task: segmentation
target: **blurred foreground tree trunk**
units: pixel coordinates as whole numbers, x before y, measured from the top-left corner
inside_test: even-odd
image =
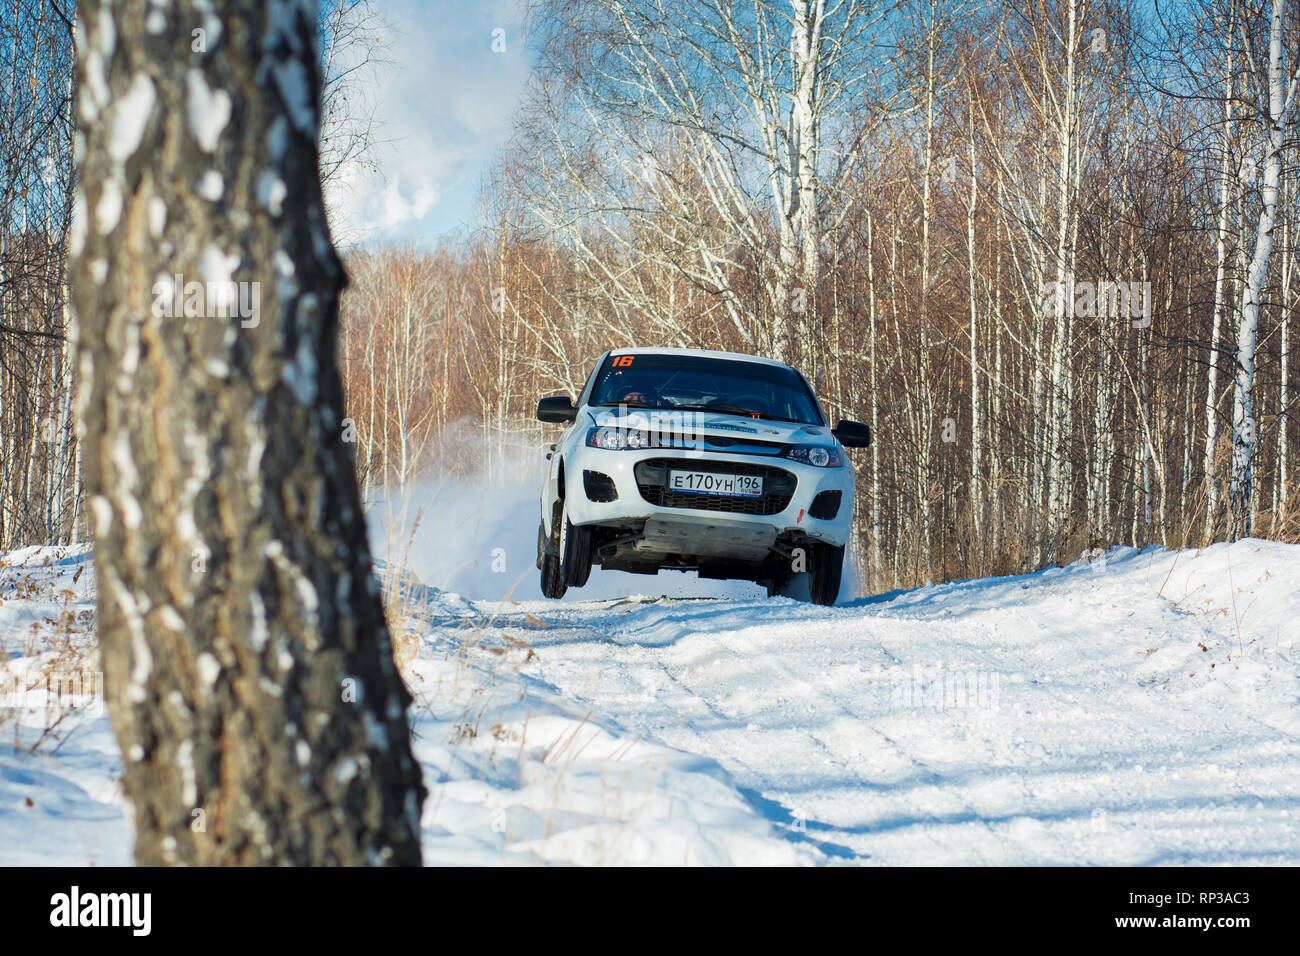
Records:
[[[336,365],[338,295],[345,279],[326,225],[318,173],[319,78],[315,2],[243,0],[172,3],[84,1],[78,19],[78,153],[83,163],[69,242],[88,511],[95,532],[99,627],[110,714],[124,757],[124,786],[135,813],[138,864],[418,864],[423,788],[409,742],[406,692],[396,669],[366,540],[351,454],[342,440],[342,395]]]

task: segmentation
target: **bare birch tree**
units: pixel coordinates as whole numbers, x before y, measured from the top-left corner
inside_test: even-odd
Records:
[[[811,355],[827,211],[821,206],[828,179],[855,147],[834,138],[853,110],[868,110],[864,97],[880,62],[871,56],[870,30],[891,5],[857,0],[759,0],[753,3],[711,0],[683,6],[662,0],[541,0],[533,5],[534,22],[556,41],[542,41],[544,69],[563,83],[563,94],[534,98],[531,152],[549,166],[532,201],[544,226],[576,243],[584,257],[598,257],[593,235],[624,256],[650,256],[722,300],[737,333],[754,348],[778,356]],[[611,299],[632,299],[639,310],[656,315],[661,304],[625,283],[620,266],[602,259],[598,267]],[[736,271],[745,261],[757,263],[764,295],[758,305],[731,284]]]

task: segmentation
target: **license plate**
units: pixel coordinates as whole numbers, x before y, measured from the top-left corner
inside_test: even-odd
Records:
[[[761,476],[737,475],[687,471],[669,471],[669,490],[676,492],[747,497],[761,497],[763,493]]]

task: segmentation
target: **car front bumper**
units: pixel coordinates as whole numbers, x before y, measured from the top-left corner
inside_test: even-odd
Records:
[[[573,525],[645,524],[642,549],[666,553],[683,553],[737,558],[762,556],[781,535],[795,534],[841,546],[848,538],[853,509],[854,469],[847,459],[841,467],[823,468],[774,456],[677,449],[607,450],[582,446],[565,461],[565,511]],[[723,473],[763,473],[764,493],[763,499],[672,492],[657,481],[677,469]],[[592,500],[608,496],[611,485],[615,500]]]

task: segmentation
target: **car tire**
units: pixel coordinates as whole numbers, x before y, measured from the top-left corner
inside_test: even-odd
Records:
[[[547,598],[554,599],[562,598],[568,588],[561,573],[561,563],[558,555],[548,553],[544,546],[544,531],[539,524],[539,563],[542,594]]]
[[[563,581],[565,586],[580,587],[584,586],[589,578],[592,566],[592,528],[573,526],[564,512],[561,519],[563,523],[563,532],[558,550],[562,558]]]
[[[838,596],[843,567],[844,547],[838,547],[826,544],[819,544],[813,547],[809,559],[809,595],[814,604],[830,606],[834,604]]]

